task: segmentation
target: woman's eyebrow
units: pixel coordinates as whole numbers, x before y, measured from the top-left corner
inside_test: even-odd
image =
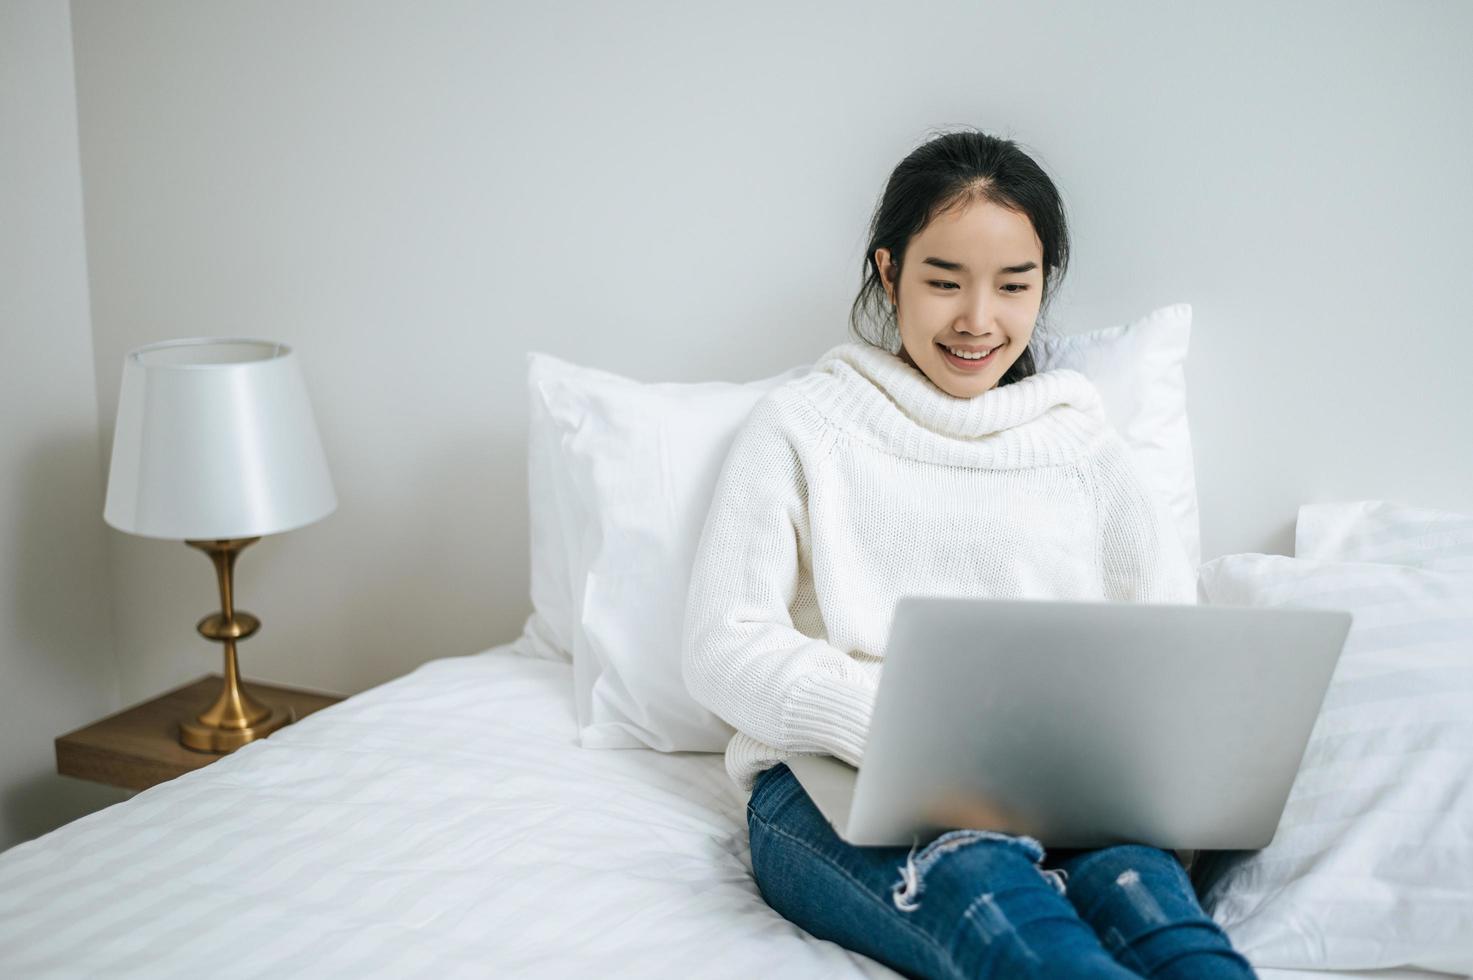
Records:
[[[936,257],[928,257],[922,260],[923,264],[929,264],[950,271],[970,272],[965,264]],[[1037,268],[1037,263],[1033,261],[1029,261],[1016,265],[1003,267],[998,270],[999,274],[1020,274]]]

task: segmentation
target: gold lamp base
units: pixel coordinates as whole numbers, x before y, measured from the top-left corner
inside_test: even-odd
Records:
[[[237,730],[223,730],[185,720],[180,722],[180,743],[189,749],[217,754],[227,754],[244,745],[289,724],[292,720],[286,713],[273,709],[270,717],[261,724]]]
[[[190,750],[214,753],[229,753],[294,721],[293,713],[263,703],[248,694],[239,683],[236,642],[254,634],[260,627],[260,620],[250,613],[233,609],[232,574],[235,559],[241,550],[260,539],[254,537],[240,539],[186,540],[186,544],[209,553],[216,567],[222,603],[222,612],[209,615],[199,621],[196,628],[204,637],[224,644],[224,675],[220,691],[212,705],[193,719],[180,720],[178,741]]]
[[[215,753],[228,753],[250,742],[263,737],[295,720],[291,712],[264,704],[249,695],[239,684],[233,690],[223,682],[221,690],[212,706],[192,720],[180,720],[179,742],[192,750]],[[237,728],[223,724],[225,719],[244,719],[246,724]]]

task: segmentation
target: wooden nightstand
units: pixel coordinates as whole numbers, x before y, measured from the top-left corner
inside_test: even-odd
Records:
[[[139,791],[221,759],[222,754],[197,752],[178,743],[178,721],[207,708],[223,683],[221,675],[214,673],[56,738],[57,773]],[[240,685],[265,703],[288,710],[296,720],[344,699],[340,696],[251,682]]]

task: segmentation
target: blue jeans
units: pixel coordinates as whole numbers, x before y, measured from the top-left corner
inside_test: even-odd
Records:
[[[1141,976],[1187,980],[1222,980],[1257,977],[1249,961],[1234,949],[1222,929],[1203,912],[1184,868],[1173,853],[1151,846],[1128,844],[1093,850],[1055,850],[1045,864],[1043,847],[1034,838],[979,830],[957,830],[941,835],[924,848],[852,845],[839,838],[785,763],[759,773],[747,807],[753,872],[764,899],[774,909],[807,932],[872,958],[911,978],[1131,978]]]

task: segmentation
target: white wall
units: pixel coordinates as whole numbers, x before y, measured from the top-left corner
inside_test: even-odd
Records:
[[[527,612],[524,351],[536,348],[644,379],[753,378],[810,359],[844,338],[868,217],[889,170],[931,127],[970,122],[1023,140],[1061,184],[1072,210],[1077,251],[1059,322],[1068,333],[1124,320],[1170,302],[1191,301],[1197,315],[1190,375],[1205,553],[1290,550],[1297,504],[1318,496],[1393,496],[1473,510],[1473,460],[1450,447],[1472,442],[1470,283],[1470,70],[1464,54],[1473,8],[1461,3],[1010,4],[690,3],[74,2],[82,155],[102,425],[109,441],[123,351],[144,342],[193,334],[260,334],[299,347],[341,499],[339,511],[313,528],[263,541],[241,557],[238,601],[266,624],[241,650],[246,675],[352,693],[434,657],[475,651],[515,636]],[[191,632],[216,599],[207,560],[184,546],[112,533],[124,697],[138,698],[212,668],[219,652]]]
[[[138,344],[187,335],[252,334],[298,347],[339,491],[340,510],[314,527],[262,541],[240,558],[238,602],[265,624],[241,649],[245,677],[354,693],[436,657],[472,652],[513,638],[528,613],[524,353],[534,348],[647,380],[747,379],[777,372],[843,342],[869,216],[889,170],[935,127],[970,123],[1022,141],[1062,186],[1073,220],[1075,262],[1056,313],[1064,333],[1095,329],[1183,300],[1197,311],[1189,373],[1206,557],[1245,551],[1289,552],[1296,506],[1313,499],[1379,497],[1473,511],[1473,395],[1462,377],[1473,356],[1470,156],[1473,8],[1461,2],[1137,3],[724,3],[220,2],[75,0],[72,7],[99,411],[104,450],[110,445],[122,354]],[[109,530],[122,701],[129,704],[218,667],[219,651],[192,631],[217,600],[208,561],[182,544],[136,539]]]
[[[0,851],[126,796],[126,792],[55,774],[54,738],[117,709],[119,696],[110,620],[106,537],[100,519],[103,487],[88,305],[69,14],[66,5],[44,0],[8,0],[0,6]]]

